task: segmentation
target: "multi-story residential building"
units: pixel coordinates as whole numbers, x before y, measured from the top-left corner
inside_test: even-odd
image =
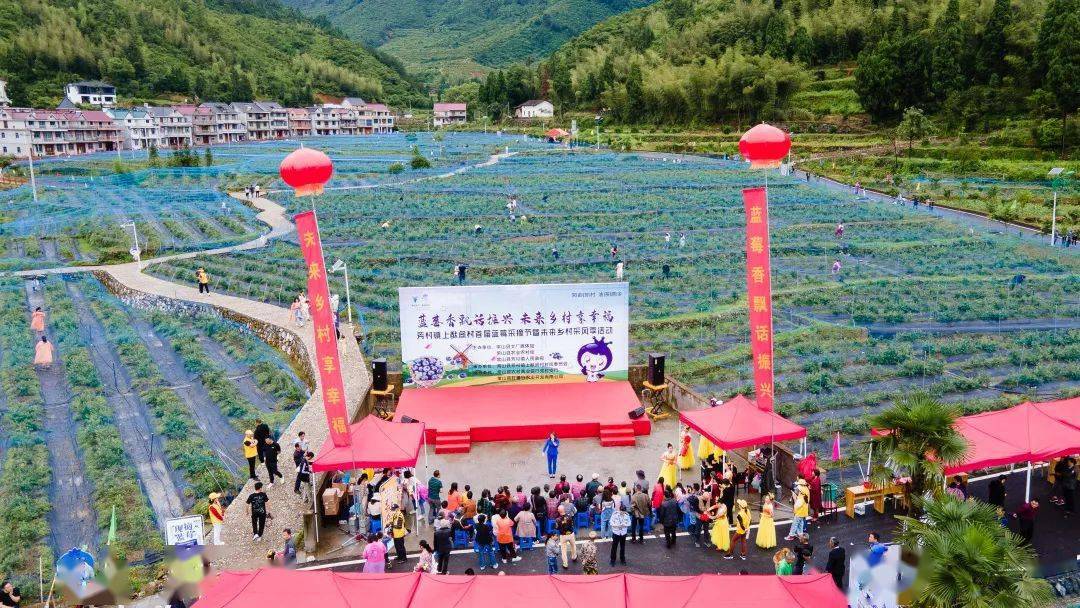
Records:
[[[104,110],[122,131],[124,149],[135,150],[142,150],[160,146],[160,130],[156,119],[144,108],[123,109],[114,107]]]
[[[271,139],[284,139],[289,137],[290,133],[289,115],[288,110],[276,102],[269,101],[257,102],[269,112],[269,130]]]
[[[457,124],[464,124],[467,120],[467,103],[435,103],[433,110],[433,126],[437,128],[443,126]]]
[[[66,152],[76,154],[120,150],[123,144],[124,137],[123,130],[106,112],[99,110],[59,110],[55,113],[66,116],[66,121],[68,148]]]
[[[232,109],[236,112],[246,131],[246,139],[251,140],[265,140],[270,138],[270,111],[257,102],[235,102],[231,104]]]
[[[335,107],[330,110],[338,116],[339,134],[344,135],[354,135],[358,133],[359,129],[359,116],[356,109],[349,107]]]
[[[30,133],[25,122],[31,110],[0,107],[0,154],[17,158],[25,158],[29,156],[31,148]]]
[[[57,110],[32,110],[15,111],[16,117],[22,121],[32,148],[34,157],[58,155],[69,153],[68,131],[68,119],[65,113]]]
[[[298,138],[309,137],[312,133],[312,111],[306,108],[289,108],[287,111],[289,127],[289,136],[293,138]]]
[[[247,130],[238,112],[231,105],[217,102],[207,102],[198,106],[193,113],[193,136],[196,145],[208,145],[237,143],[243,141],[247,138]]]
[[[311,108],[312,128],[312,135],[318,136],[329,135],[336,135],[340,134],[340,123],[336,108],[329,107],[324,105]]]
[[[67,84],[65,88],[65,97],[71,104],[80,105],[85,104],[108,107],[116,104],[116,90],[114,86],[100,81],[82,81]]]
[[[144,105],[144,109],[154,120],[158,129],[158,146],[164,148],[176,148],[189,147],[193,144],[192,133],[192,121],[191,116],[194,110],[194,106],[185,106],[161,107]],[[183,109],[190,110],[185,113]]]

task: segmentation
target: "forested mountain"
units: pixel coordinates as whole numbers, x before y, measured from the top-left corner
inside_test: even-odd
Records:
[[[347,33],[400,59],[411,71],[457,79],[492,66],[503,66],[516,61],[544,57],[569,39],[605,18],[647,4],[653,0],[285,0],[289,4],[312,16],[324,17]]]
[[[941,114],[956,128],[981,129],[990,117],[1075,112],[1080,96],[1080,0],[664,0],[609,19],[567,43],[534,70],[521,68],[491,75],[478,89],[477,97],[484,110],[494,112],[520,101],[518,97],[549,93],[560,109],[605,109],[620,121],[709,122],[739,118],[797,117],[806,110],[792,103],[796,92],[824,77],[822,67],[844,62],[851,66],[859,102],[876,121],[893,121],[910,105]]]
[[[138,99],[158,99],[172,96],[226,101],[271,98],[287,104],[311,103],[313,94],[354,95],[402,104],[419,101],[419,86],[409,80],[399,66],[326,25],[308,19],[273,0],[0,0],[0,78],[9,80],[9,94],[16,105],[50,106],[60,100],[64,82],[97,77],[115,84],[122,96]]]

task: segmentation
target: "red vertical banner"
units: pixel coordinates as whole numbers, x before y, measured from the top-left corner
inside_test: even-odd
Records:
[[[773,411],[775,397],[771,287],[771,276],[767,197],[765,188],[751,188],[742,190],[746,219],[746,269],[751,351],[756,399],[759,409]]]
[[[307,278],[307,288],[314,330],[317,367],[321,382],[323,403],[332,441],[336,448],[351,445],[348,430],[348,417],[335,330],[323,254],[315,211],[309,211],[294,216],[299,237],[300,247],[304,258]]]

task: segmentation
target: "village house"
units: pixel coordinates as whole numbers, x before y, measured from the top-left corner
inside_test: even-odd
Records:
[[[196,145],[211,145],[237,143],[247,139],[247,130],[239,114],[231,105],[217,102],[207,102],[198,106],[193,115],[193,136]]]
[[[294,138],[298,138],[309,137],[312,133],[312,114],[310,110],[306,108],[289,108],[287,111],[289,131],[289,137]]]
[[[522,119],[537,119],[552,118],[554,114],[554,108],[551,102],[544,100],[529,100],[515,107],[514,112],[515,118]]]
[[[123,131],[106,112],[99,110],[57,110],[58,114],[65,115],[66,119],[67,139],[68,143],[67,154],[77,154],[120,150],[123,144]]]
[[[122,109],[113,107],[104,111],[114,120],[121,130],[122,136],[122,145],[124,149],[135,150],[142,150],[160,146],[160,134],[157,122],[153,116],[143,108]]]
[[[29,156],[31,143],[29,130],[26,123],[30,110],[0,107],[0,154],[17,158],[25,158]]]
[[[67,84],[64,91],[66,100],[74,106],[85,105],[91,105],[103,107],[113,106],[116,102],[116,88],[112,85],[99,81],[82,81]]]
[[[194,111],[194,106],[168,106],[160,107],[144,105],[144,109],[155,121],[158,131],[158,141],[157,146],[161,148],[178,148],[189,147],[193,144],[192,133],[193,126],[191,117]]]
[[[433,126],[437,128],[448,125],[459,124],[463,124],[467,122],[467,104],[463,103],[447,103],[441,102],[434,104],[433,113]]]

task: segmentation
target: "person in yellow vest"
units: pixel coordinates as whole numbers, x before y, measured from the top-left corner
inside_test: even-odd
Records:
[[[398,504],[392,504],[392,513],[389,519],[389,524],[396,554],[395,562],[402,563],[407,561],[405,545],[405,538],[409,532],[407,525],[407,519],[404,513]]]
[[[215,492],[209,495],[209,501],[208,512],[213,531],[212,545],[220,546],[224,544],[221,538],[221,534],[225,510],[220,502],[220,494]]]
[[[210,279],[207,272],[203,267],[199,267],[195,273],[195,277],[198,283],[199,293],[210,293],[209,287]]]
[[[258,444],[254,436],[254,431],[250,429],[245,431],[245,437],[243,441],[243,454],[248,463],[249,473],[249,478],[253,480],[258,480],[255,469],[258,452]]]
[[[800,478],[796,484],[794,495],[793,516],[792,524],[788,534],[785,540],[793,540],[801,534],[805,533],[805,529],[806,519],[809,514],[809,492],[808,485],[805,479]]]
[[[751,522],[751,515],[749,510],[747,501],[740,498],[737,502],[737,508],[734,525],[734,534],[730,546],[723,559],[733,559],[735,547],[740,545],[740,559],[747,560],[747,537],[748,536]]]

